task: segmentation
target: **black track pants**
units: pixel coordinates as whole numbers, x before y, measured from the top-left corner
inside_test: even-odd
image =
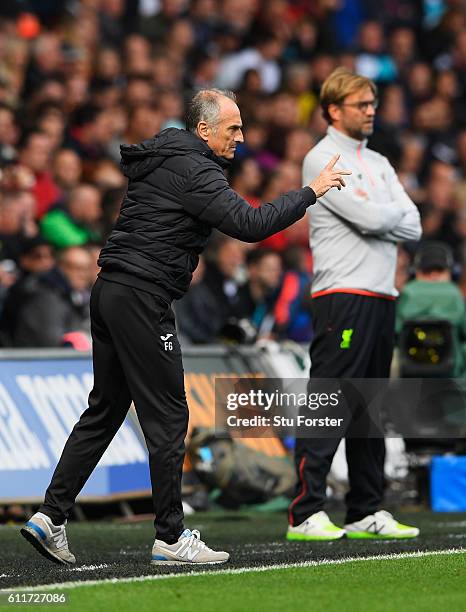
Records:
[[[311,345],[311,378],[388,378],[393,353],[395,302],[381,298],[341,293],[337,293],[312,299],[313,320],[315,335]],[[381,438],[358,438],[348,436],[346,440],[346,455],[348,464],[350,489],[346,499],[347,508],[346,523],[355,522],[378,510],[383,497],[384,479],[385,441]],[[318,438],[296,439],[295,461],[298,478],[296,496],[289,508],[289,521],[291,525],[299,525],[311,515],[323,509],[326,498],[326,480],[340,439]]]
[[[98,279],[92,291],[91,302],[91,313],[93,348],[94,386],[89,396],[89,404],[71,433],[45,496],[45,501],[40,510],[52,518],[56,524],[62,523],[69,513],[79,493],[124,420],[132,399],[148,446],[157,538],[174,542],[183,530],[183,515],[181,495],[181,479],[184,454],[184,443],[188,422],[188,411],[184,387],[184,376],[180,346],[176,336],[175,319],[169,304],[160,297],[125,285]]]

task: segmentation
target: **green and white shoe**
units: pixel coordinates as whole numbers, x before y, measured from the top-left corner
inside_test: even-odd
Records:
[[[342,538],[345,534],[345,530],[338,527],[331,522],[328,516],[323,510],[310,516],[301,524],[295,527],[289,526],[286,536],[286,540],[299,541],[317,541],[336,540]]]
[[[345,525],[346,536],[351,539],[404,539],[417,537],[420,533],[418,528],[401,524],[395,520],[393,516],[387,511],[381,510],[358,521],[350,524]]]

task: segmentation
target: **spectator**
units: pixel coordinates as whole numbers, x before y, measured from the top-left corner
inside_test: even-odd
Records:
[[[284,54],[286,60],[290,62],[309,62],[314,56],[316,52],[318,40],[318,29],[315,21],[309,18],[300,19],[297,25],[294,35],[289,42]]]
[[[67,195],[74,188],[78,186],[82,175],[82,163],[80,158],[74,150],[70,149],[60,149],[55,155],[53,162],[53,176],[55,183],[60,189],[63,194]]]
[[[151,44],[147,38],[136,33],[133,33],[125,39],[123,60],[125,63],[125,72],[129,75],[149,75],[151,71]]]
[[[101,192],[105,192],[107,190],[112,190],[121,188],[126,186],[126,180],[118,164],[112,158],[104,158],[96,163],[94,167],[90,173],[88,173],[89,179]]]
[[[109,47],[102,47],[97,53],[94,66],[94,78],[100,80],[110,82],[118,82],[122,71],[121,59],[117,49]]]
[[[258,194],[263,178],[262,173],[258,164],[253,158],[246,158],[234,164],[231,173],[231,187],[253,206],[256,208],[261,204]]]
[[[18,260],[19,267],[17,280],[9,289],[2,310],[0,320],[0,346],[13,346],[13,337],[14,331],[21,323],[19,314],[23,306],[29,298],[31,290],[36,285],[36,276],[52,269],[55,263],[52,247],[38,234],[37,236],[30,238],[25,238],[20,245]]]
[[[216,4],[215,0],[193,0],[190,4],[190,18],[194,28],[195,42],[196,48],[201,49],[206,49],[211,42],[213,37],[213,32],[215,27],[216,17]]]
[[[100,235],[97,224],[101,217],[101,193],[97,188],[89,184],[80,184],[72,190],[66,203],[58,206],[45,215],[40,224],[43,236],[53,245],[58,248],[64,248],[83,245],[99,239]]]
[[[151,105],[140,105],[132,108],[129,113],[127,128],[123,137],[123,142],[130,144],[137,143],[152,137],[160,131],[163,120],[163,115],[159,109]]]
[[[89,308],[91,255],[84,249],[79,247],[72,247],[62,251],[58,256],[57,267],[36,277],[29,287],[27,297],[18,305],[16,323],[11,329],[11,342],[14,347],[58,347],[63,345],[63,338],[65,334],[76,331],[89,333],[88,308]]]
[[[149,75],[141,74],[134,74],[129,76],[125,87],[124,98],[126,106],[130,109],[143,105],[147,106],[152,104],[154,95],[152,82]]]
[[[213,343],[217,340],[222,329],[229,319],[237,315],[240,298],[238,277],[244,264],[244,252],[243,247],[237,240],[219,235],[209,249],[204,275],[201,281],[194,285],[189,293],[177,303],[178,323],[182,336],[192,343],[199,344]]]
[[[164,52],[173,63],[176,64],[181,68],[185,68],[187,63],[187,57],[193,46],[194,42],[194,32],[191,23],[188,19],[180,19],[175,21],[167,31],[165,37]]]
[[[232,54],[221,62],[218,75],[217,86],[223,88],[233,89],[237,88],[246,70],[254,68],[257,69],[260,75],[262,88],[265,93],[270,94],[276,92],[280,86],[281,78],[281,70],[277,61],[283,50],[283,45],[280,40],[273,35],[267,34],[260,39],[255,46],[237,53]]]
[[[394,80],[397,75],[397,70],[394,61],[386,52],[384,34],[381,24],[375,21],[367,21],[362,24],[359,34],[359,51],[356,61],[356,72],[376,81],[389,82]]]
[[[37,129],[47,135],[50,139],[52,151],[56,151],[63,143],[66,124],[66,117],[61,105],[50,102],[45,102],[35,111],[36,117],[36,125]]]
[[[318,98],[312,90],[312,73],[309,64],[291,64],[286,71],[285,78],[286,88],[288,92],[297,98],[299,118],[299,123],[303,126],[307,126],[312,113],[318,107]]]
[[[14,111],[6,104],[0,102],[0,167],[13,161],[16,157],[16,146],[18,138],[18,127],[16,123]]]
[[[282,265],[280,257],[276,252],[266,249],[253,249],[247,254],[246,259],[248,281],[239,289],[239,298],[233,309],[233,315],[237,320],[248,319],[256,331],[256,339],[276,337],[277,332],[274,308],[278,295],[281,282],[282,270]]]
[[[421,174],[426,146],[425,138],[407,133],[402,136],[401,143],[402,150],[401,155],[401,159],[399,163],[399,178],[411,199],[418,204],[424,200],[425,196],[424,190],[421,184]]]
[[[21,248],[21,244],[24,239],[30,236],[37,234],[38,230],[33,218],[33,212],[34,200],[27,192],[15,191],[9,191],[2,194],[0,201],[0,260],[12,260],[17,264]]]
[[[455,192],[456,172],[454,167],[446,163],[436,161],[431,166],[426,188],[426,196],[420,207],[423,227],[423,234],[425,239],[443,242],[447,244],[452,248],[456,260],[461,261],[462,254],[461,247],[462,237],[460,233],[459,222],[456,203],[454,196]]]
[[[35,215],[39,220],[59,198],[62,194],[54,181],[50,168],[53,150],[53,143],[49,136],[43,132],[37,131],[33,131],[24,135],[19,147],[19,163],[29,169],[33,174],[35,179],[32,191],[36,199],[36,208]]]
[[[193,63],[191,73],[186,75],[187,82],[188,82],[193,90],[198,90],[212,88],[218,74],[219,66],[219,58],[211,53],[202,52],[198,54]],[[245,108],[243,104],[241,108]]]
[[[285,268],[281,283],[281,287],[274,306],[275,323],[279,339],[290,339],[302,343],[312,341],[312,327],[310,290],[311,282],[310,275],[308,271],[308,249],[299,245],[294,245],[287,248],[283,253],[283,259]]]
[[[401,139],[404,128],[406,124],[406,110],[404,91],[400,85],[393,84],[387,86],[384,91],[380,107],[378,114],[374,133],[370,140],[370,146],[375,150],[388,158],[392,165],[398,166],[401,154]]]
[[[162,0],[157,4],[160,8],[154,16],[145,16],[141,17],[138,26],[138,30],[151,41],[161,41],[165,33],[176,20],[182,16],[187,5],[186,0]]]
[[[300,167],[301,167],[304,158],[309,151],[316,143],[316,141],[309,130],[305,128],[298,127],[289,132],[288,132],[285,143],[284,160],[290,162]]]
[[[74,124],[71,130],[71,137],[67,145],[76,151],[83,161],[96,161],[106,156],[106,150],[113,136],[111,118],[109,114],[103,109],[90,104],[77,109]]]
[[[390,54],[396,66],[396,70],[398,75],[406,78],[409,67],[416,61],[418,54],[415,33],[413,30],[405,26],[401,26],[394,29],[390,34],[389,41]]]
[[[49,77],[54,77],[62,72],[64,60],[60,40],[57,34],[50,32],[46,32],[34,41],[32,58],[27,70],[23,93],[25,99],[29,96]]]

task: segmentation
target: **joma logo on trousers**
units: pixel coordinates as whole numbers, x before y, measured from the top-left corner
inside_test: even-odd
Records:
[[[171,333],[166,334],[168,335],[161,335],[160,337],[163,342],[164,340],[164,349],[165,351],[169,350],[173,350],[173,343],[170,341],[167,340],[173,336],[173,334]]]

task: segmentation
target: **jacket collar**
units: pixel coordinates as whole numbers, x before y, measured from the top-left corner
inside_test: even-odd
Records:
[[[231,164],[230,160],[223,157],[217,156],[209,146],[199,138],[198,139],[202,144],[205,148],[202,154],[210,159],[219,165],[220,167],[225,168],[229,167]]]
[[[195,134],[186,130],[179,130],[184,132],[185,136],[191,139],[191,142],[195,143],[195,147],[200,151],[202,155],[210,159],[216,163],[223,168],[229,167],[231,163],[228,159],[216,155],[206,142],[204,141]]]
[[[331,126],[329,126],[327,131],[327,135],[334,141],[337,143],[338,147],[344,150],[350,151],[354,151],[360,150],[366,148],[367,144],[367,139],[360,141],[356,139],[350,137],[338,130]]]

